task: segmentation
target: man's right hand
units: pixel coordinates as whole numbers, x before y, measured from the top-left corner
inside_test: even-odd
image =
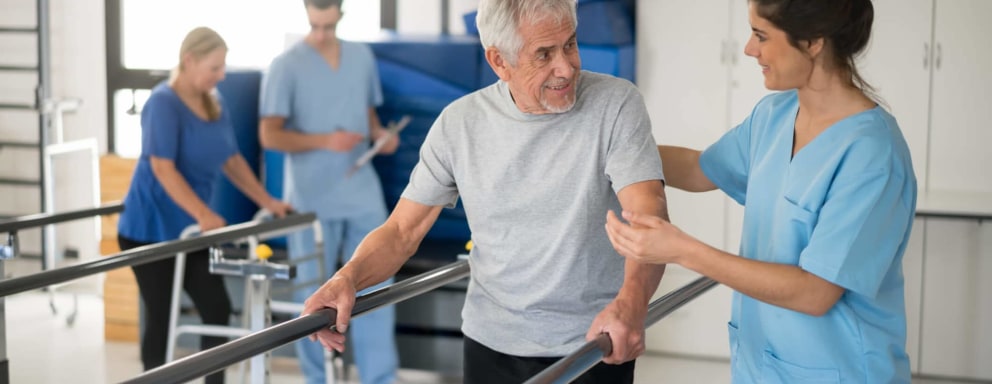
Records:
[[[337,317],[335,321],[335,330],[325,328],[311,335],[310,340],[318,339],[325,349],[344,352],[345,338],[344,334],[347,330],[356,297],[355,283],[348,277],[338,273],[326,282],[312,295],[305,302],[301,317],[326,308],[331,308],[337,310]]]
[[[325,146],[328,150],[339,152],[346,152],[350,151],[358,144],[363,141],[364,137],[360,134],[353,132],[340,130],[332,133],[326,134],[323,135]]]

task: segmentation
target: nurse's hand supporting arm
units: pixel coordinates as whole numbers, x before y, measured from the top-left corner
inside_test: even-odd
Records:
[[[843,294],[845,289],[804,270],[797,266],[764,262],[748,259],[713,248],[686,234],[668,222],[651,216],[624,210],[623,215],[633,226],[623,223],[611,211],[607,219],[607,232],[618,253],[631,259],[647,263],[675,263],[709,277],[743,294],[770,304],[815,316],[821,316],[830,310]]]
[[[343,351],[345,339],[343,333],[347,330],[355,300],[356,292],[374,285],[396,274],[405,261],[413,255],[427,232],[436,220],[443,207],[419,204],[407,199],[401,198],[385,223],[368,234],[357,248],[351,260],[317,290],[304,304],[303,316],[324,308],[333,308],[337,310],[336,333],[327,328],[317,332],[310,339],[317,337],[325,348]]]
[[[601,333],[608,333],[612,343],[612,353],[608,356],[604,357],[603,361],[610,364],[620,364],[634,359],[645,351],[644,335],[644,324],[650,299],[656,290],[664,272],[665,265],[645,264],[629,258],[625,262],[625,271],[623,284],[615,299],[600,312],[594,320],[586,335],[586,340],[592,340]],[[667,203],[663,184],[657,180],[632,184],[620,190],[618,196],[623,208],[648,215],[659,216],[668,220]]]
[[[662,161],[666,185],[691,192],[702,192],[714,190],[717,188],[704,174],[699,163],[700,151],[687,148],[670,146],[658,146],[658,150]]]

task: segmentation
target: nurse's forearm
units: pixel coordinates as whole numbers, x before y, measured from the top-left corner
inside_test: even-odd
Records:
[[[745,258],[718,250],[700,242],[695,245],[690,253],[682,257],[678,262],[683,266],[713,279],[745,295],[767,303],[814,316],[821,316],[831,309],[844,292],[843,288],[810,273],[797,266],[757,261]]]
[[[261,144],[264,148],[284,152],[304,152],[322,149],[325,147],[325,139],[317,137],[318,135],[310,135],[299,132],[289,130],[285,128],[285,118],[281,117],[263,117],[260,122],[259,131],[259,138]]]
[[[708,179],[702,171],[699,161],[701,152],[693,149],[671,146],[658,146],[659,154],[662,160],[663,169],[665,176],[666,185],[691,192],[702,192],[715,190],[716,186]]]

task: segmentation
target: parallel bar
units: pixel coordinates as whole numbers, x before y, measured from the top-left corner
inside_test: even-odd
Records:
[[[24,179],[4,178],[0,178],[0,184],[8,185],[29,186],[35,186],[40,185],[40,181],[31,179]]]
[[[39,69],[37,66],[17,65],[0,65],[0,71],[36,71]]]
[[[950,211],[928,211],[922,212],[917,210],[915,214],[916,217],[925,218],[941,218],[958,219],[977,220],[981,221],[988,220],[992,220],[992,214],[986,213],[948,212]]]
[[[595,339],[587,343],[571,354],[563,358],[537,375],[528,380],[524,384],[569,383],[600,362],[603,357],[612,352],[612,344],[607,334],[601,334]],[[694,299],[718,283],[706,277],[700,277],[695,281],[667,294],[650,304],[645,322],[645,328],[649,327],[683,305]]]
[[[144,264],[173,257],[180,252],[190,252],[251,235],[298,226],[310,226],[317,217],[312,213],[290,215],[284,218],[263,222],[247,222],[207,232],[198,237],[159,243],[136,248],[97,260],[72,266],[49,270],[22,277],[0,281],[0,297],[4,297],[119,268]]]
[[[25,148],[36,149],[40,146],[36,143],[27,142],[7,141],[0,141],[0,148],[10,147],[17,148]]]
[[[0,29],[0,33],[34,33],[39,30],[35,27],[4,27]]]
[[[34,110],[36,109],[34,105],[26,104],[16,104],[4,103],[0,103],[0,109],[17,110]]]
[[[309,315],[290,320],[256,333],[195,354],[161,367],[157,368],[124,382],[133,384],[140,383],[176,383],[189,381],[223,369],[228,366],[256,355],[263,353],[311,334],[323,328],[332,327],[336,312],[332,309],[328,308]],[[469,276],[469,265],[467,261],[459,261],[405,280],[358,297],[352,313],[353,318],[387,305],[391,305]]]
[[[100,207],[50,214],[37,214],[18,217],[8,221],[0,222],[0,233],[8,233],[31,228],[54,224],[97,216],[107,215],[122,212],[124,209],[124,205],[118,202],[105,205]]]

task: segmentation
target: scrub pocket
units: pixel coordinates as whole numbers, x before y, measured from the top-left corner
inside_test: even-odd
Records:
[[[780,359],[772,353],[768,351],[764,351],[760,382],[771,384],[786,384],[795,383],[818,384],[827,384],[840,383],[840,375],[838,370],[834,369],[812,368],[803,367]]]

